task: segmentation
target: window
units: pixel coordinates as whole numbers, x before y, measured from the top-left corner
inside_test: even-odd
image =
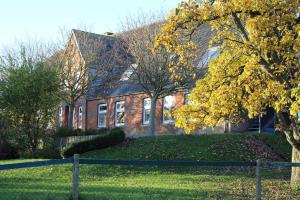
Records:
[[[191,103],[189,99],[190,97],[190,93],[189,92],[185,92],[184,97],[184,104],[186,105],[190,105],[190,103]]]
[[[163,103],[163,123],[165,124],[169,123],[173,123],[174,122],[174,118],[173,113],[175,105],[175,101],[174,96],[166,96],[165,98],[164,96]]]
[[[59,127],[63,126],[63,107],[60,107],[59,110]]]
[[[75,79],[75,83],[74,87],[80,89],[81,88],[79,82],[81,82],[81,81],[84,77],[81,76],[81,72],[79,70],[78,72],[77,70]]]
[[[83,120],[82,119],[83,109],[81,105],[78,109],[78,128],[81,129],[82,127],[82,122]]]
[[[120,102],[116,102],[115,115],[115,126],[123,126],[125,123],[125,119],[124,115],[125,115],[124,101],[118,101]]]
[[[144,98],[143,105],[143,123],[144,125],[149,124],[150,118],[151,103],[151,99],[150,98],[146,98],[145,100]]]
[[[209,61],[217,57],[217,55],[218,57],[220,53],[217,47],[212,47],[208,49],[206,53],[204,53],[204,54],[200,60],[198,64],[198,67],[204,67],[208,65]]]
[[[101,128],[106,127],[106,118],[107,108],[107,104],[99,104],[98,107],[98,127]]]
[[[73,114],[72,127],[75,128],[75,106],[73,109]]]
[[[131,64],[133,65],[129,66],[129,68],[122,74],[121,79],[121,80],[125,81],[123,80],[129,80],[131,76],[134,72],[137,67],[137,64]]]

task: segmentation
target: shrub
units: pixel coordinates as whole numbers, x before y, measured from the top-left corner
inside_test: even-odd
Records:
[[[61,137],[74,136],[74,130],[73,128],[65,127],[59,127],[56,131],[56,136]]]
[[[84,131],[81,129],[75,129],[67,127],[61,127],[57,129],[56,134],[57,137],[61,137],[76,136],[93,135],[101,135],[105,134],[109,132],[109,129],[105,128],[97,129],[89,129],[85,131]]]
[[[87,141],[80,142],[72,144],[71,146],[66,148],[62,150],[62,156],[65,157],[70,157],[74,155],[75,154],[79,154],[98,149],[102,149],[111,146],[116,145],[124,141],[125,137],[125,134],[122,129],[118,128],[114,128],[107,134],[99,136],[91,140]]]
[[[42,149],[38,149],[36,157],[46,159],[56,159],[60,158],[60,151],[58,143],[58,138],[53,135],[54,134],[48,133],[44,139],[43,146],[42,144]]]
[[[16,148],[15,148],[5,140],[4,139],[0,139],[0,159],[9,159],[18,158],[18,152]]]
[[[76,136],[85,135],[85,132],[81,129],[75,129],[74,128],[73,133],[72,135],[69,136]]]
[[[89,129],[85,131],[84,130],[84,135],[103,135],[108,133],[110,131],[106,128],[102,128],[100,129]]]
[[[84,131],[83,135],[97,135],[97,129],[86,129],[88,130]]]

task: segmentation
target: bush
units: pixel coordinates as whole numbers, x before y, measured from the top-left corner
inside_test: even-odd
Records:
[[[100,128],[102,129],[89,129],[85,131],[84,130],[84,135],[103,135],[109,133],[109,129],[105,128]]]
[[[61,137],[76,136],[93,135],[101,135],[105,134],[109,132],[109,129],[105,128],[97,129],[89,129],[85,131],[84,131],[81,129],[75,129],[67,127],[61,127],[57,129],[56,134],[57,137]]]
[[[70,136],[77,136],[84,135],[85,134],[83,130],[81,129],[74,129],[73,132],[74,133]]]
[[[74,130],[73,128],[65,127],[59,127],[56,131],[56,136],[61,137],[74,136]]]
[[[18,152],[16,148],[15,148],[5,140],[4,139],[0,139],[0,160],[3,159],[9,159],[18,158]]]
[[[75,154],[79,154],[98,149],[102,149],[111,146],[116,145],[124,141],[125,137],[125,134],[122,129],[118,128],[114,128],[107,134],[99,136],[91,140],[87,141],[80,142],[72,144],[71,146],[66,148],[62,150],[62,153],[61,153],[63,157],[70,157],[74,155]]]
[[[44,140],[42,147],[42,149],[39,149],[38,148],[36,157],[46,159],[56,159],[60,158],[60,151],[58,143],[58,138],[54,136],[56,135],[50,134],[54,132],[48,132],[45,137]]]

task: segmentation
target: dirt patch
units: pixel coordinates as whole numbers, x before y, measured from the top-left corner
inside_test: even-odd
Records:
[[[242,146],[244,146],[244,148],[249,149],[255,155],[256,159],[259,159],[267,161],[286,161],[286,160],[275,152],[268,146],[263,142],[260,140],[250,137],[243,141]]]

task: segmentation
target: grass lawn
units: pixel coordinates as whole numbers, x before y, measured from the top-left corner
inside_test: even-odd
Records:
[[[255,194],[255,168],[219,168],[197,167],[157,167],[90,165],[80,165],[80,191],[82,199],[98,200],[103,199],[253,199]],[[256,161],[257,153],[243,142],[250,137],[262,141],[283,156],[288,156],[287,152],[290,148],[283,138],[276,136],[276,140],[270,135],[249,135],[233,134],[231,135],[187,136],[174,136],[146,137],[128,141],[124,144],[102,150],[94,151],[82,155],[80,157],[100,159],[130,159],[163,160],[188,160],[211,161]],[[71,183],[71,165],[53,166],[5,171],[0,171],[0,199],[49,199],[68,199]],[[263,173],[263,191],[264,199],[300,199],[300,192],[294,191],[289,188],[289,169],[275,169],[271,171],[266,169]],[[2,164],[19,161],[0,161]],[[273,142],[278,140],[282,142]]]

